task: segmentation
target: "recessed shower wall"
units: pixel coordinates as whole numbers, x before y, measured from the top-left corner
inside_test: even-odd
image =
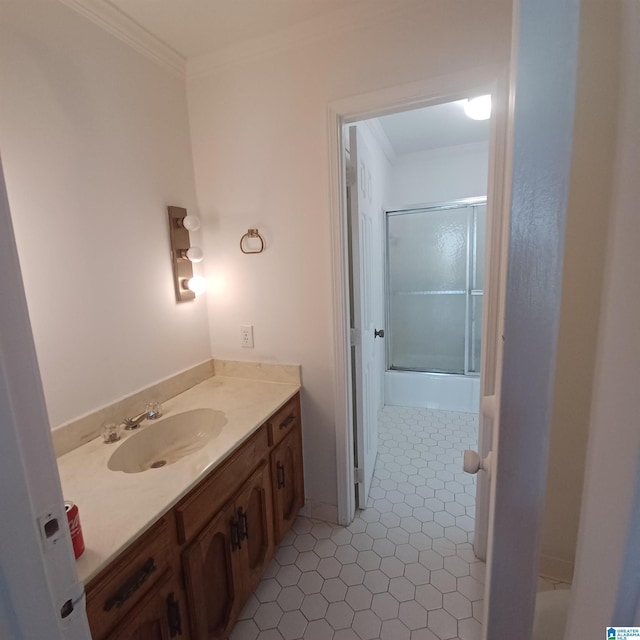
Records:
[[[413,167],[406,161],[395,165],[391,188],[394,202],[403,203],[387,212],[387,364],[385,376],[385,404],[471,412],[478,412],[486,209],[487,145],[479,144],[433,150],[413,159]],[[431,203],[418,205],[411,202]]]

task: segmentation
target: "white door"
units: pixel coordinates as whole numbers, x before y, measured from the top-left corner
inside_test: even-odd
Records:
[[[483,640],[530,639],[532,633],[540,532],[544,505],[553,383],[561,291],[563,247],[571,158],[579,25],[579,3],[557,3],[551,0],[520,0],[515,24],[517,47],[516,91],[513,116],[513,168],[505,184],[511,183],[509,230],[509,248],[503,321],[498,318],[497,327],[503,326],[497,341],[493,393],[484,376],[483,413],[491,418],[493,423],[489,502]],[[505,99],[497,106],[503,114],[507,103]]]
[[[349,128],[350,150],[350,166],[348,174],[351,237],[352,311],[352,344],[355,391],[354,405],[355,409],[354,430],[356,466],[357,507],[366,508],[377,455],[378,415],[382,402],[379,379],[382,374],[377,367],[376,350],[381,338],[375,323],[377,316],[379,283],[374,282],[375,264],[382,264],[379,227],[375,218],[379,212],[375,207],[373,195],[373,169],[371,156],[357,125]]]
[[[89,640],[90,634],[85,611],[84,587],[77,579],[69,530],[55,458],[19,265],[2,169],[0,163],[0,289],[5,297],[0,307],[0,422],[2,434],[0,474],[0,510],[3,514],[0,530],[0,638],[45,638],[53,640]]]

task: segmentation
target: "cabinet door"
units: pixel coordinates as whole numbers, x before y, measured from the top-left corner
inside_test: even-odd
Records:
[[[227,636],[242,604],[241,581],[236,556],[238,549],[238,534],[237,523],[232,505],[223,508],[185,551],[182,556],[193,640],[213,640]]]
[[[302,461],[302,451],[300,430],[296,429],[287,435],[271,453],[271,467],[274,507],[275,544],[279,543],[287,532],[304,503],[304,487]]]
[[[241,547],[240,551],[241,565],[241,572],[243,577],[244,597],[249,597],[260,580],[261,576],[273,554],[272,507],[272,498],[271,481],[268,463],[265,461],[246,482],[235,500],[236,517],[240,533]]]
[[[131,610],[121,625],[110,635],[108,640],[156,640],[187,639],[187,629],[183,628],[184,616],[180,608],[179,592],[170,574],[147,594],[135,608]]]

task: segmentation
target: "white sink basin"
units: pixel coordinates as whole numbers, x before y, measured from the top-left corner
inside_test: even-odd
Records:
[[[211,409],[196,409],[168,417],[156,423],[147,422],[141,431],[132,435],[119,446],[109,459],[108,466],[109,470],[136,473],[173,464],[184,457],[196,452],[220,434],[227,420],[223,412]]]

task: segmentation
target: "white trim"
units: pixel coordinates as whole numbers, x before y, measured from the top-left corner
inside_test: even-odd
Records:
[[[152,61],[184,80],[186,76],[186,59],[172,48],[155,36],[116,7],[108,0],[59,0],[65,5],[128,45]]]
[[[345,220],[343,213],[346,209],[346,187],[344,177],[344,144],[342,138],[342,114],[329,105],[328,113],[329,181],[332,263],[333,267],[332,272],[335,380],[334,397],[334,419],[336,440],[337,496],[337,523],[344,525],[350,523],[355,512],[353,453],[353,431],[351,395],[347,391],[351,383],[351,367],[349,355],[350,348],[348,315],[348,263],[346,254],[347,236]]]
[[[350,522],[355,512],[353,465],[353,431],[350,388],[351,380],[351,368],[348,356],[348,318],[347,314],[349,297],[347,262],[346,258],[345,195],[343,156],[343,124],[412,108],[418,108],[463,98],[472,89],[485,90],[495,84],[497,78],[505,76],[504,65],[491,65],[445,76],[440,76],[338,100],[328,105],[329,198],[330,211],[332,260],[335,385],[334,394],[335,404],[334,415],[336,447],[338,522],[343,525]]]
[[[361,7],[347,7],[266,35],[234,44],[212,52],[187,58],[133,19],[110,0],[59,0],[64,4],[181,79],[201,77],[221,69],[282,52],[326,38],[385,23],[397,16],[420,7],[419,3],[389,3],[374,11],[370,8],[363,14]]]
[[[503,341],[509,232],[512,152],[512,119],[510,87],[512,87],[511,71],[507,68],[497,79],[492,91],[492,100],[494,108],[489,145],[489,166],[487,190],[487,235],[485,261],[485,311],[482,330],[481,351],[482,370],[480,396],[482,402],[484,398],[494,398],[499,407]],[[473,547],[477,557],[486,561],[490,526],[492,521],[489,509],[479,509],[477,513]],[[499,420],[495,415],[489,420],[481,412],[480,421],[478,451],[483,458],[498,448],[494,446],[494,435],[498,436]],[[478,478],[476,494],[476,504],[490,504],[490,485],[487,477],[482,473]]]
[[[304,506],[300,511],[299,515],[320,520],[326,522],[337,523],[337,509],[336,505],[313,501],[307,499]]]

